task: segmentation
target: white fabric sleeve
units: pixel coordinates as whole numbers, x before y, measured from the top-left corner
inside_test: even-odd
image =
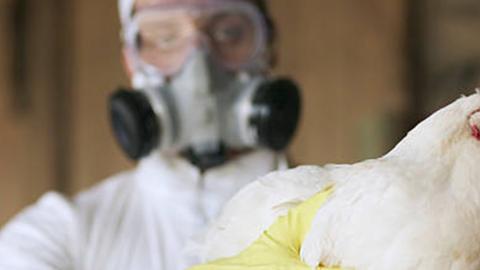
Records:
[[[0,233],[0,270],[48,270],[67,270],[75,268],[73,259],[78,243],[75,233],[77,232],[75,214],[71,203],[59,194],[51,192],[43,196],[35,205],[31,206],[24,210],[8,223]]]

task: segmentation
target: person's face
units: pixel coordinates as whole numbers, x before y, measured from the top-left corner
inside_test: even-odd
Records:
[[[155,66],[165,75],[171,75],[177,71],[185,61],[189,51],[194,47],[207,45],[213,56],[228,68],[235,69],[248,61],[255,51],[260,27],[256,26],[249,16],[236,10],[232,11],[223,11],[213,16],[206,18],[200,17],[192,20],[189,14],[176,10],[169,10],[165,12],[150,12],[160,5],[187,5],[198,6],[221,2],[221,0],[135,0],[135,11],[141,18],[138,22],[140,30],[139,35],[140,46],[139,51],[141,59],[147,64]],[[203,39],[198,39],[197,31],[203,32]],[[222,0],[226,2],[237,2],[230,0]]]

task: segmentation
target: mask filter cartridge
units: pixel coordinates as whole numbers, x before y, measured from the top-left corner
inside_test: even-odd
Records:
[[[156,148],[160,139],[161,133],[161,127],[153,110],[147,98],[142,92],[122,89],[118,89],[111,97],[109,101],[110,118],[113,131],[116,138],[121,147],[130,159],[137,160],[144,156],[148,155],[152,149]]]

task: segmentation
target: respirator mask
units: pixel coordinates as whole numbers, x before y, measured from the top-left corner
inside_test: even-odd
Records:
[[[247,2],[236,0],[208,0],[196,5],[173,5],[161,4],[136,11],[134,16],[124,25],[124,37],[126,52],[134,70],[132,81],[133,89],[118,89],[110,99],[110,114],[114,133],[121,147],[131,159],[137,160],[149,154],[154,150],[175,154],[181,153],[199,168],[206,169],[224,163],[229,158],[229,152],[255,148],[265,148],[281,152],[288,144],[297,128],[300,112],[300,95],[296,84],[287,79],[270,79],[265,72],[268,68],[267,31],[264,19],[255,6]]]

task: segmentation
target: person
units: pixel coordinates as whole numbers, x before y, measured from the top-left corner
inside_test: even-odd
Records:
[[[110,108],[113,131],[121,147],[129,157],[139,162],[135,169],[114,176],[70,199],[53,192],[46,194],[34,205],[24,210],[5,226],[0,233],[0,269],[157,269],[185,269],[197,262],[184,251],[189,239],[202,231],[210,221],[218,215],[222,205],[242,187],[270,171],[285,168],[286,164],[283,152],[296,129],[300,110],[300,99],[297,87],[288,79],[272,78],[269,74],[273,57],[274,28],[265,3],[260,0],[119,0],[125,65],[134,89],[119,89],[110,98]]]

